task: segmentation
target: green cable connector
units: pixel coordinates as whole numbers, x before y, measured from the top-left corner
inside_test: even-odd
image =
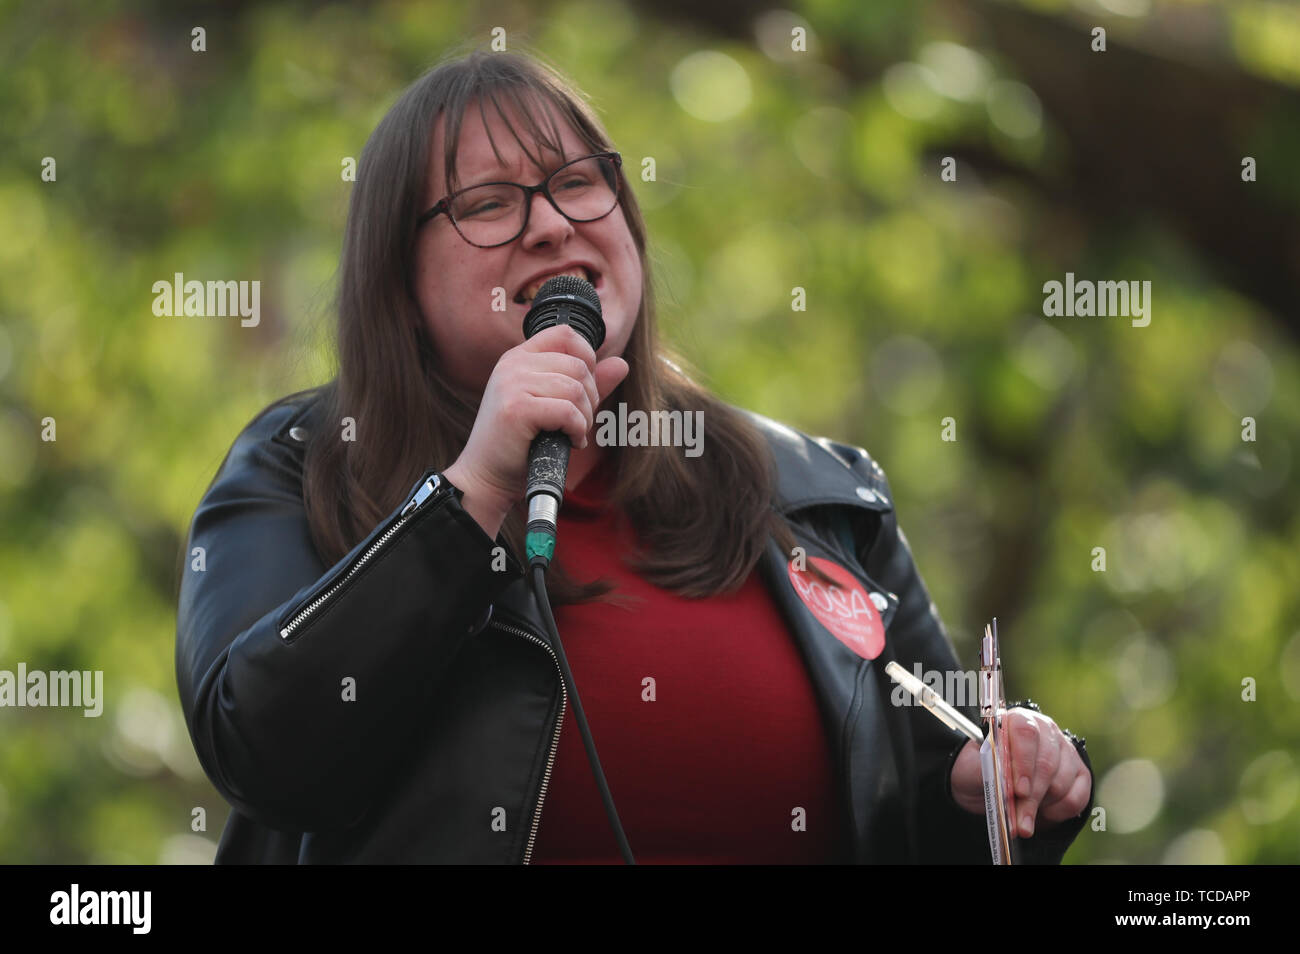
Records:
[[[530,563],[533,557],[540,555],[549,563],[553,555],[556,539],[555,534],[545,531],[531,531],[526,534],[526,557]]]

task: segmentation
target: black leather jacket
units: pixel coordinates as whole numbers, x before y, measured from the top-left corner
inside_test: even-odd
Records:
[[[311,542],[302,499],[302,459],[317,405],[305,394],[270,407],[239,435],[193,516],[179,598],[176,665],[181,703],[198,757],[213,784],[233,808],[217,850],[217,863],[326,863],[359,862],[528,863],[538,828],[567,698],[553,650],[521,566],[501,536],[493,542],[462,507],[459,492],[430,471],[400,506],[334,567],[323,566]],[[787,572],[790,558],[773,539],[758,567],[805,659],[832,743],[837,787],[844,805],[845,860],[861,863],[920,862],[991,863],[984,818],[957,808],[948,789],[951,764],[966,740],[918,707],[890,705],[893,684],[882,668],[891,657],[908,669],[955,671],[959,664],[897,526],[889,486],[881,469],[859,448],[810,437],[746,411],[769,440],[779,475],[779,505],[807,553],[845,566],[872,596],[886,629],[885,650],[873,661],[856,654],[831,635],[797,595]],[[1080,816],[1020,843],[1026,862],[1058,863],[1092,810],[1092,796]],[[508,572],[491,570],[493,546],[506,546]],[[1083,740],[1070,738],[1091,769]],[[979,725],[977,708],[962,711]]]

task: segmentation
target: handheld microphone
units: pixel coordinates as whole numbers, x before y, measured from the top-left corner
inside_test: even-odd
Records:
[[[526,496],[528,511],[526,534],[526,552],[531,572],[534,594],[543,616],[552,645],[605,809],[622,856],[629,865],[635,862],[601,766],[576,686],[556,627],[545,584],[545,571],[553,554],[556,540],[556,519],[563,499],[571,442],[563,431],[540,432],[530,447]],[[591,282],[572,276],[556,276],[541,286],[524,320],[524,333],[526,339],[553,325],[567,324],[585,338],[594,350],[598,350],[606,336],[599,299]]]
[[[548,566],[553,554],[556,540],[556,520],[564,495],[571,441],[563,431],[546,431],[538,434],[530,446],[526,495],[528,510],[525,545],[529,566]],[[562,274],[548,280],[540,287],[524,320],[523,330],[526,340],[554,325],[564,324],[574,328],[596,351],[604,343],[605,331],[600,301],[592,284],[582,278]]]

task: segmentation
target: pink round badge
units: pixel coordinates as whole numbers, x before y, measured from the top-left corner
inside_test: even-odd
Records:
[[[828,585],[810,573],[796,569],[793,560],[789,566],[789,574],[796,593],[818,620],[841,642],[855,653],[866,659],[875,659],[884,647],[884,627],[879,613],[869,598],[866,590],[848,570],[828,560],[812,556],[805,558],[836,582]]]

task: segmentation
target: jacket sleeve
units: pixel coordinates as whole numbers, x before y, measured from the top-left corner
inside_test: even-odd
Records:
[[[492,569],[494,543],[446,486],[402,521],[399,507],[334,567],[323,566],[311,541],[302,496],[300,454],[279,439],[295,409],[273,405],[239,435],[196,510],[189,532],[178,604],[176,670],[182,708],[199,760],[218,791],[242,814],[272,829],[301,832],[348,827],[362,816],[401,759],[405,746],[461,646],[486,624],[494,598],[523,571],[506,546],[506,572]],[[287,639],[282,633],[288,619],[329,592]]]
[[[921,706],[902,706],[903,720],[911,737],[916,788],[916,821],[918,825],[918,861],[929,863],[992,864],[984,814],[969,813],[956,804],[951,795],[951,768],[968,739],[947,727]],[[959,675],[964,671],[920,575],[892,506],[880,513],[878,530],[859,558],[869,576],[891,591],[900,601],[887,634],[899,664],[910,673],[919,662],[922,672],[935,671]],[[1088,803],[1078,816],[1018,842],[1019,863],[1058,864],[1087,819],[1092,807],[1091,790]],[[894,500],[885,474],[860,448],[852,465],[856,474],[887,501]],[[976,699],[955,707],[980,726],[978,705]],[[1092,771],[1084,743],[1065,730],[1086,766]]]

